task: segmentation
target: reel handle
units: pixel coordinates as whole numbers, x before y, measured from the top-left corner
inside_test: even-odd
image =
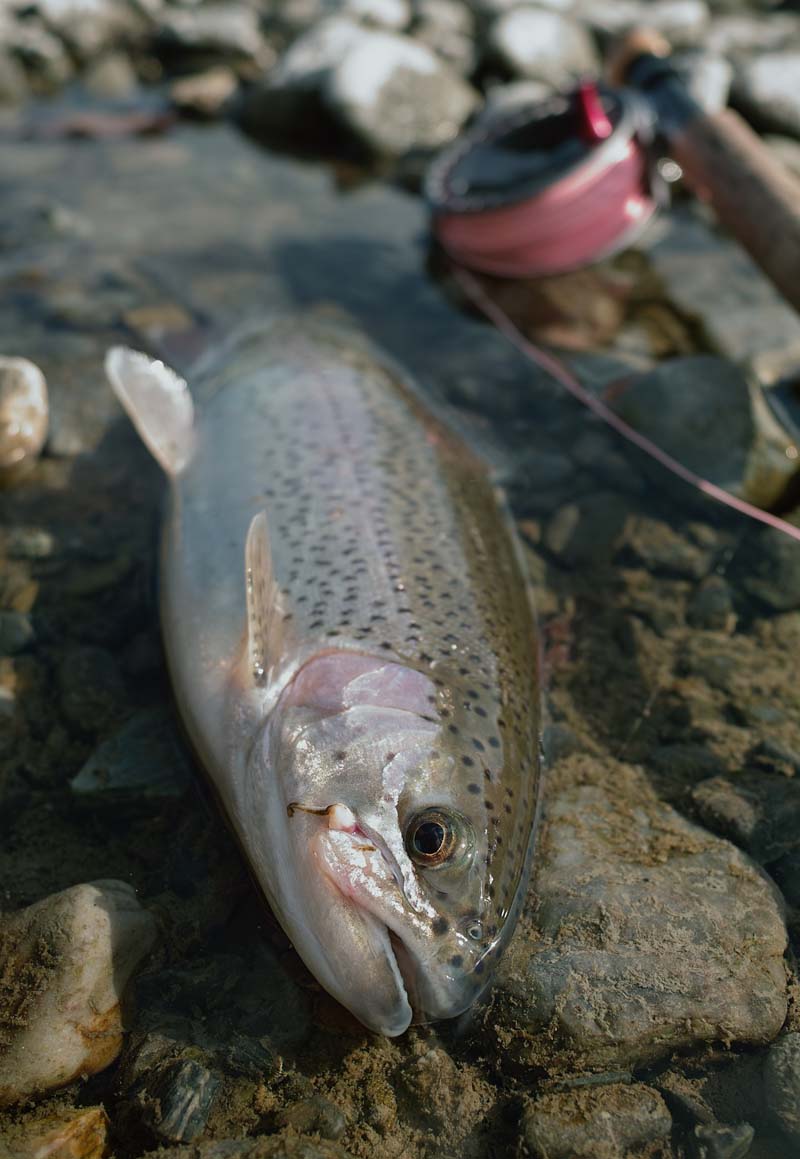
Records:
[[[656,109],[659,131],[664,135],[672,157],[682,168],[687,182],[698,197],[710,203],[723,225],[737,238],[787,300],[800,313],[800,182],[783,166],[739,115],[729,109],[713,114],[705,113],[692,99],[668,59],[669,47],[660,35],[637,30],[622,43],[611,62],[612,79],[644,91]]]

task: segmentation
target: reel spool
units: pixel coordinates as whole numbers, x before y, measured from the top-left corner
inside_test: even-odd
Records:
[[[601,260],[631,244],[666,198],[666,187],[650,162],[649,148],[653,135],[653,116],[647,103],[629,89],[617,89],[586,81],[574,91],[513,112],[467,131],[432,163],[426,178],[425,193],[433,214],[433,232],[443,249],[461,265],[479,272],[513,278],[538,277],[563,273]]]

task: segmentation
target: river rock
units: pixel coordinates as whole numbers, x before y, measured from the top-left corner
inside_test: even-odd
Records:
[[[79,61],[88,62],[106,50],[113,48],[123,42],[132,42],[142,38],[146,29],[146,24],[134,7],[119,0],[34,0],[32,7],[38,12],[44,24],[51,33],[66,44]]]
[[[49,92],[65,83],[73,74],[74,66],[67,50],[61,40],[50,32],[39,22],[31,20],[3,26],[2,32],[4,47],[25,66],[30,86],[35,92]]]
[[[101,881],[74,886],[0,919],[0,1106],[6,1106],[40,1094],[107,1067],[118,1055],[124,1038],[120,1002],[128,980],[155,943],[156,927],[153,917],[140,906],[130,885],[117,881]]]
[[[170,97],[174,105],[186,115],[206,120],[220,115],[231,101],[238,87],[238,80],[233,70],[223,66],[219,66],[200,73],[181,78],[173,83],[170,88]]]
[[[597,72],[599,62],[593,42],[583,26],[569,17],[556,12],[534,7],[522,7],[513,9],[493,23],[490,34],[490,47],[501,63],[513,73],[522,77],[543,81],[555,87],[564,87],[581,74]]]
[[[535,105],[551,96],[554,90],[552,85],[540,80],[520,80],[502,84],[494,85],[487,91],[485,104],[480,113],[480,119],[486,122],[513,112],[521,107]]]
[[[31,361],[17,357],[0,357],[0,483],[13,481],[27,470],[38,457],[44,445],[47,435],[49,411],[47,386],[41,370]]]
[[[172,1143],[189,1142],[202,1133],[221,1087],[221,1077],[195,1059],[183,1059],[169,1064],[150,1073],[134,1096],[140,1107],[141,1124],[149,1133],[152,1141],[158,1143]]]
[[[705,1042],[767,1043],[778,1033],[786,1015],[787,999],[783,956],[787,936],[776,891],[742,852],[683,818],[658,798],[641,772],[608,759],[576,755],[559,765],[560,788],[551,792],[533,889],[539,901],[535,927],[522,926],[498,974],[496,1020],[501,1048],[517,1066],[538,1066],[556,1050],[572,1066],[611,1068],[638,1065]]]
[[[695,1159],[744,1159],[748,1155],[755,1136],[755,1130],[751,1124],[742,1122],[733,1125],[723,1124],[696,1124],[693,1132],[694,1152]]]
[[[108,1118],[103,1107],[90,1107],[68,1112],[55,1113],[42,1117],[37,1115],[16,1120],[9,1126],[0,1145],[0,1153],[4,1159],[105,1159],[108,1154]]]
[[[765,1067],[764,1075],[766,1098],[771,1113],[789,1139],[796,1145],[800,1145],[800,1033],[794,1032],[784,1036],[770,1048]]]
[[[716,15],[704,38],[705,48],[710,51],[736,60],[740,64],[759,53],[800,47],[800,14],[788,11],[771,11],[768,19],[746,10]]]
[[[131,96],[137,88],[138,78],[128,55],[122,51],[105,52],[84,71],[82,79],[84,87],[95,96],[107,99],[122,99]]]
[[[733,65],[722,55],[700,49],[673,54],[672,62],[682,77],[691,96],[706,113],[716,113],[727,107],[733,76]]]
[[[668,39],[673,47],[695,46],[704,36],[709,24],[709,10],[704,0],[654,0],[648,3],[636,0],[578,0],[572,12],[581,19],[604,40],[620,36],[636,27],[647,27],[659,32]]]
[[[756,383],[730,362],[708,355],[696,355],[666,360],[652,370],[631,380],[614,396],[613,407],[621,417],[683,465],[726,490],[757,505],[769,508],[781,495],[798,468],[787,452],[794,440],[779,426]],[[648,459],[643,465],[663,476],[663,469]]]
[[[300,1133],[318,1135],[322,1138],[334,1141],[340,1140],[346,1129],[346,1120],[340,1108],[330,1101],[318,1095],[314,1095],[309,1098],[291,1104],[280,1111],[277,1117],[278,1125],[282,1127],[292,1127]]]
[[[744,63],[737,76],[737,93],[749,112],[763,128],[786,133],[794,137],[800,137],[800,50],[763,53]]]
[[[22,102],[27,96],[28,88],[25,72],[21,65],[10,52],[0,46],[0,106],[17,104]]]
[[[115,803],[124,798],[144,799],[182,797],[191,781],[191,766],[177,733],[172,713],[162,708],[138,711],[118,732],[102,743],[71,782],[71,788],[76,797],[96,801],[101,798]]]
[[[0,656],[7,656],[14,655],[24,650],[34,640],[34,632],[29,616],[21,612],[0,610]]]
[[[324,81],[323,96],[328,108],[368,149],[378,154],[399,155],[414,149],[436,149],[451,139],[480,101],[477,92],[426,46],[409,38],[386,32],[364,30],[355,38]]]
[[[523,1137],[529,1153],[537,1159],[625,1159],[631,1151],[666,1140],[671,1133],[672,1119],[664,1100],[657,1091],[640,1084],[626,1085],[617,1083],[581,1089],[577,1088],[538,1096],[525,1112],[522,1125]]]
[[[734,570],[741,579],[742,588],[773,612],[785,612],[800,608],[800,544],[781,533],[766,528],[755,533],[747,545],[747,549],[736,563]]]
[[[275,61],[275,52],[262,36],[257,11],[247,5],[215,3],[188,9],[175,9],[165,12],[158,26],[157,35],[159,42],[166,48],[190,54],[208,55],[246,61],[263,68],[269,67]]]
[[[413,35],[416,40],[424,43],[463,74],[470,74],[473,70],[477,60],[474,19],[468,7],[456,0],[415,0]]]

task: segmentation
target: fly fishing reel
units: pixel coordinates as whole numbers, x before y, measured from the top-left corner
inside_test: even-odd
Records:
[[[433,233],[449,256],[472,270],[508,277],[547,276],[591,264],[629,245],[648,223],[659,204],[666,200],[666,185],[653,164],[650,147],[654,136],[654,119],[648,103],[632,91],[584,81],[573,91],[475,125],[434,161],[427,174],[425,192],[433,213]]]

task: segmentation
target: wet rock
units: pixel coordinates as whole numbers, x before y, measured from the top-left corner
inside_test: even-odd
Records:
[[[21,65],[5,48],[0,48],[0,106],[17,104],[22,102],[28,96],[28,87],[25,72]]]
[[[686,611],[686,619],[690,626],[702,629],[731,633],[735,630],[737,619],[730,585],[720,576],[711,575],[707,577],[695,590],[689,598]]]
[[[690,542],[663,521],[637,514],[627,518],[622,540],[624,546],[637,560],[654,573],[699,580],[709,571],[711,564],[711,555]]]
[[[324,1139],[338,1141],[346,1131],[346,1121],[343,1113],[335,1104],[320,1096],[316,1095],[292,1104],[280,1111],[277,1117],[278,1126],[290,1127],[302,1134],[317,1135]]]
[[[800,544],[780,533],[768,529],[753,536],[744,555],[735,564],[733,571],[738,576],[745,591],[775,612],[786,612],[800,607]]]
[[[411,8],[408,0],[346,0],[342,6],[345,13],[367,24],[395,31],[403,31],[411,21]]]
[[[585,1089],[575,1089],[536,1097],[525,1112],[522,1125],[523,1137],[530,1154],[538,1159],[623,1159],[633,1150],[668,1139],[672,1126],[671,1117],[662,1097],[657,1091],[642,1085],[609,1084]]]
[[[94,1074],[114,1061],[122,1046],[121,996],[131,976],[155,943],[156,927],[152,916],[140,907],[132,888],[124,882],[103,881],[75,886],[0,919],[0,1069],[0,1106],[12,1104],[66,1084],[81,1075]]]
[[[544,542],[549,551],[567,566],[578,566],[591,562],[610,559],[613,554],[630,508],[629,501],[615,492],[598,492],[559,509],[547,525],[544,536]]]
[[[277,1134],[258,1138],[198,1141],[190,1147],[174,1147],[169,1150],[169,1159],[352,1159],[351,1153],[336,1143],[298,1135],[294,1130],[288,1129]]]
[[[480,120],[487,122],[526,106],[533,106],[549,97],[554,91],[553,86],[544,81],[534,80],[521,80],[493,86],[487,91],[485,104],[480,113]]]
[[[4,47],[25,66],[30,86],[35,92],[49,92],[61,86],[70,79],[74,71],[73,63],[62,41],[36,21],[28,20],[5,27],[3,31]]]
[[[118,721],[125,710],[127,698],[123,681],[113,655],[105,649],[93,647],[80,647],[67,650],[59,665],[57,676],[60,693],[59,702],[62,713],[69,723],[87,732],[98,732]]]
[[[755,1129],[748,1123],[739,1123],[734,1125],[712,1124],[697,1124],[693,1132],[694,1152],[695,1159],[743,1159],[749,1152],[755,1136]]]
[[[189,9],[176,9],[163,13],[156,36],[164,47],[191,54],[208,54],[246,61],[265,69],[274,62],[275,52],[262,36],[257,11],[243,4],[224,4],[216,3]]]
[[[697,355],[667,360],[645,374],[630,380],[613,401],[614,408],[627,422],[686,467],[732,493],[762,507],[769,507],[780,497],[796,471],[795,461],[787,453],[794,443],[773,417],[758,386],[733,364],[709,355]],[[643,468],[663,480],[663,469],[650,459],[643,460]]]
[[[203,119],[211,119],[222,114],[238,89],[238,81],[234,72],[221,66],[176,81],[170,88],[170,97],[174,105],[185,114]]]
[[[758,870],[741,852],[684,819],[659,799],[639,771],[595,757],[571,757],[572,781],[551,795],[534,889],[539,901],[535,934],[523,925],[498,974],[499,1038],[508,1059],[518,1065],[536,1066],[555,1049],[572,1065],[614,1067],[638,1064],[707,1041],[766,1043],[778,1033],[787,1009],[783,956],[786,934],[776,894]]]
[[[464,75],[473,72],[477,56],[475,42],[474,18],[468,7],[455,0],[415,0],[413,35],[415,39],[425,44]]]
[[[34,638],[34,633],[29,616],[20,612],[10,611],[0,611],[0,656],[8,656],[17,654],[30,645]]]
[[[108,1118],[103,1107],[91,1107],[69,1112],[54,1113],[46,1116],[25,1117],[16,1121],[8,1128],[0,1145],[4,1159],[104,1159],[108,1154]]]
[[[491,49],[501,62],[516,75],[545,82],[555,87],[564,87],[581,74],[597,72],[598,60],[592,40],[582,25],[560,13],[532,7],[519,7],[498,18],[492,27],[490,35]]]
[[[258,1038],[236,1034],[220,1054],[220,1060],[229,1072],[249,1078],[264,1080],[281,1070],[281,1061],[270,1041],[266,1037]]]
[[[182,797],[191,781],[192,769],[175,727],[173,714],[161,707],[137,712],[121,730],[102,743],[71,782],[71,788],[75,796],[96,801],[101,798],[115,803],[124,798],[143,799]]]
[[[119,0],[34,0],[33,5],[49,32],[65,43],[78,59],[87,62],[92,60],[108,49],[128,40],[132,42],[144,34],[146,24],[136,12],[134,7]]]
[[[47,435],[49,411],[47,386],[43,374],[35,364],[24,358],[0,357],[0,484],[11,482],[22,475],[37,459],[44,445]]]
[[[694,100],[708,113],[717,113],[727,106],[733,75],[733,66],[724,56],[702,50],[678,52],[672,58],[674,65],[682,76],[689,92]]]
[[[99,97],[113,99],[129,97],[137,89],[138,79],[129,57],[124,52],[108,52],[92,63],[83,75],[83,83],[88,91]]]
[[[647,27],[659,32],[676,48],[695,45],[704,35],[709,23],[709,10],[703,0],[656,0],[644,3],[639,0],[577,0],[573,12],[604,40],[619,36],[637,27]]]
[[[141,1110],[141,1122],[155,1141],[175,1143],[192,1141],[204,1130],[221,1085],[220,1076],[193,1059],[178,1060],[150,1074],[135,1096]]]
[[[795,137],[800,137],[800,51],[770,52],[754,57],[745,63],[737,75],[737,93],[752,116],[756,117],[761,125],[776,132],[783,132]]]
[[[451,139],[479,102],[477,92],[427,47],[408,38],[386,32],[363,31],[345,49],[343,56],[325,79],[323,97],[329,109],[368,149],[378,154],[398,155],[413,149],[435,149]]]
[[[700,329],[709,346],[735,363],[750,366],[763,384],[768,385],[796,367],[800,361],[800,320],[740,246],[731,239],[714,231],[693,211],[676,209],[652,225],[639,243],[670,302]]]
[[[796,1144],[800,1144],[800,1033],[794,1032],[786,1035],[772,1046],[767,1057],[764,1074],[766,1098],[770,1112],[790,1140]]]
[[[757,794],[747,792],[745,787],[737,784],[722,776],[718,776],[703,781],[692,790],[692,800],[699,820],[712,831],[728,838],[749,851],[754,851],[759,826],[763,823],[762,811]]]
[[[400,1078],[401,1089],[411,1101],[414,1115],[419,1117],[426,1126],[438,1135],[447,1131],[455,1143],[455,1136],[465,1138],[476,1122],[484,1118],[491,1108],[497,1093],[479,1074],[475,1066],[457,1065],[445,1050],[434,1047],[413,1060],[404,1070]]]

